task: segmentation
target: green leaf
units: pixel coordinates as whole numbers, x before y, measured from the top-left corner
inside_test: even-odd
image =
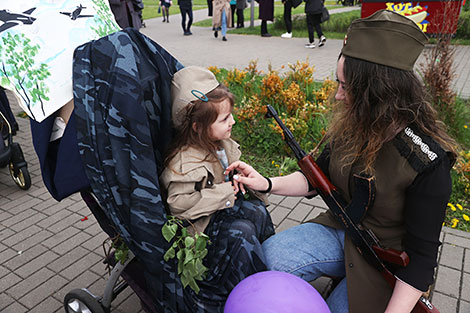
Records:
[[[185,246],[186,248],[190,248],[194,243],[195,242],[194,238],[190,237],[186,237],[185,240]]]
[[[198,294],[200,290],[200,289],[197,284],[195,280],[194,279],[190,279],[192,280],[189,280],[189,284],[190,288],[194,290],[196,294]]]
[[[186,264],[192,260],[194,259],[194,254],[192,250],[185,249],[186,251],[185,257],[184,264]]]
[[[190,279],[186,276],[182,275],[180,278],[184,289],[189,283]]]
[[[169,243],[174,236],[175,236],[176,232],[171,225],[167,222],[167,224],[166,222],[162,228],[162,234],[165,239],[166,239]]]
[[[175,256],[175,249],[172,247],[170,247],[164,255],[164,259],[166,262],[170,259],[174,258]]]
[[[202,236],[197,236],[196,243],[195,247],[196,251],[200,251],[205,249],[206,247],[207,238],[206,238]]]

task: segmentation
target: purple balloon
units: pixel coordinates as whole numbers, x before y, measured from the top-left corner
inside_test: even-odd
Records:
[[[288,273],[275,271],[267,271],[254,274],[241,281],[231,292],[225,304],[224,313],[330,313],[328,306],[318,291],[307,282],[296,276]]]

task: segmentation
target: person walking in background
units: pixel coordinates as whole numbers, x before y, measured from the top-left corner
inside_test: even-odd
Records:
[[[236,4],[237,22],[237,28],[243,28],[244,26],[244,14],[243,12],[246,7],[247,7],[247,3],[246,0],[236,0]]]
[[[283,0],[282,2],[284,6],[284,12],[283,16],[286,28],[286,33],[282,34],[281,37],[284,38],[292,38],[292,8],[295,8],[299,6],[302,1],[303,0]]]
[[[162,22],[166,22],[169,23],[169,8],[171,7],[172,3],[172,1],[170,0],[161,0],[161,4],[162,12],[163,19]]]
[[[192,35],[192,33],[190,30],[193,21],[192,0],[178,0],[178,4],[180,9],[180,11],[182,18],[182,25],[183,31],[185,36]],[[186,14],[188,17],[188,21],[186,25],[186,22]]]
[[[213,4],[212,0],[207,0],[208,12],[208,16],[212,17],[213,15]]]
[[[268,32],[267,27],[267,21],[273,21],[274,17],[274,0],[259,0],[259,19],[261,19],[261,36],[264,37],[271,37],[272,35]]]
[[[217,38],[218,36],[218,31],[220,30],[222,34],[222,40],[227,42],[226,33],[227,29],[227,25],[231,25],[230,2],[230,0],[213,0],[213,18],[212,22],[214,31],[214,37]]]
[[[311,49],[315,48],[314,39],[314,29],[315,29],[319,38],[319,47],[323,46],[326,42],[326,38],[323,34],[321,26],[321,19],[322,11],[324,4],[324,0],[306,0],[305,9],[306,16],[307,22],[307,26],[309,37],[309,43],[306,44],[305,47]]]
[[[230,27],[233,28],[234,28],[234,24],[236,7],[236,0],[230,0],[231,16],[231,22]]]
[[[119,26],[122,28],[132,27],[136,29],[140,29],[142,25],[142,20],[140,15],[143,8],[143,4],[142,0],[109,0],[110,8]]]

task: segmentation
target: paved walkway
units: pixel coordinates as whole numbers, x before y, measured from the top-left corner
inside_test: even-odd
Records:
[[[50,197],[42,182],[38,161],[32,146],[28,120],[19,118],[20,130],[14,139],[22,145],[33,181],[30,191],[21,191],[13,182],[6,168],[0,170],[0,313],[42,312],[63,312],[62,303],[65,294],[74,288],[87,288],[96,295],[100,295],[104,289],[107,275],[104,267],[102,242],[106,237],[84,203],[77,194],[58,203]],[[266,71],[269,64],[278,69],[289,62],[308,59],[315,66],[318,80],[334,73],[336,58],[341,46],[341,40],[328,40],[326,46],[320,49],[310,50],[303,48],[306,39],[262,38],[258,36],[246,36],[228,35],[229,42],[214,39],[210,29],[194,27],[192,37],[183,37],[179,22],[179,16],[172,16],[169,24],[163,24],[160,19],[146,21],[147,28],[142,30],[173,53],[183,64],[212,65],[229,68],[233,67],[244,68],[250,60],[258,59],[259,68]],[[445,228],[441,235],[443,244],[439,258],[436,284],[431,298],[441,313],[470,313],[470,234]],[[298,224],[319,214],[326,207],[321,200],[288,197],[270,196],[272,204],[269,208],[278,232]],[[128,288],[114,301],[113,312],[129,313],[142,312],[138,299]],[[468,76],[470,72],[468,48],[458,49],[458,63],[463,69],[456,85],[463,89],[462,94],[469,94]],[[206,10],[195,12],[196,19],[203,18]],[[13,110],[18,111],[18,107],[13,104]],[[317,286],[321,287],[325,285],[321,282]]]

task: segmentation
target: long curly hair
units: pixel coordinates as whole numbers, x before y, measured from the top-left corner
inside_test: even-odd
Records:
[[[413,123],[423,132],[433,138],[446,150],[456,156],[456,142],[445,132],[445,125],[437,119],[437,113],[427,99],[425,88],[422,83],[413,71],[405,71],[343,55],[344,59],[344,77],[348,99],[347,103],[337,103],[327,136],[334,146],[343,152],[342,164],[343,168],[360,159],[364,162],[365,166],[364,172],[374,176],[374,163],[378,154],[384,143],[394,138],[397,133],[407,126]]]
[[[208,101],[196,100],[189,103],[186,107],[181,110],[180,114],[184,115],[181,126],[175,129],[173,140],[164,155],[164,166],[166,167],[178,152],[182,149],[186,149],[190,147],[195,147],[207,152],[208,157],[213,157],[216,161],[216,151],[218,148],[218,142],[211,139],[209,128],[216,120],[219,113],[220,105],[223,101],[228,100],[232,108],[234,107],[234,95],[223,85],[221,84],[210,92],[206,94]]]

